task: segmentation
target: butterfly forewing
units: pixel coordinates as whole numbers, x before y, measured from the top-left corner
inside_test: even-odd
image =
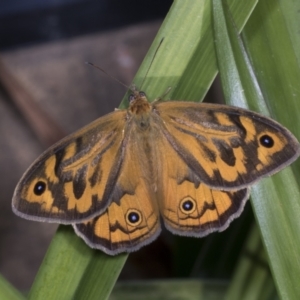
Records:
[[[123,131],[125,127],[126,111],[117,111],[97,120],[81,130],[57,143],[38,158],[23,176],[16,189],[13,199],[13,208],[16,213],[26,218],[65,223],[74,223],[100,213],[109,205],[109,196],[117,179],[123,158],[126,141],[123,137]]]
[[[273,174],[292,162],[299,156],[299,144],[295,137],[286,129],[276,122],[259,114],[238,108],[222,105],[189,103],[185,102],[165,102],[155,105],[165,125],[162,129],[164,134],[172,146],[188,166],[197,174],[201,181],[210,187],[225,190],[235,190],[249,186],[262,177]]]

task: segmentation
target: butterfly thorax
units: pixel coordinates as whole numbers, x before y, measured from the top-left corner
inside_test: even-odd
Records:
[[[150,113],[152,109],[151,105],[150,105],[144,92],[134,91],[134,93],[129,97],[130,105],[128,110],[128,114],[132,117],[137,124],[140,129],[144,130],[148,128],[150,124]]]

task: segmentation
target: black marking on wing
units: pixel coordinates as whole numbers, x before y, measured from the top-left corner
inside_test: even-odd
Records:
[[[79,153],[85,146],[83,142],[83,138],[80,136],[76,138],[75,143],[76,145],[76,149],[75,153]]]
[[[86,183],[87,185],[86,179],[88,166],[86,164],[77,170],[73,180],[73,191],[74,195],[77,200],[81,198],[86,188]]]
[[[179,178],[177,178],[177,184],[179,185],[183,183],[184,181],[188,181],[194,184],[196,190],[198,188],[201,182],[198,176],[189,168],[188,167],[188,172],[183,177]]]
[[[221,158],[227,165],[231,166],[235,166],[236,160],[232,147],[225,142],[225,141],[218,139],[212,139],[212,141],[216,147],[219,152]]]
[[[174,128],[181,132],[192,136],[197,140],[202,142],[206,142],[208,141],[206,137],[200,134],[198,134],[194,132],[183,128],[178,126],[174,125]],[[173,118],[172,118],[170,119],[175,119]],[[177,119],[176,121],[178,121]]]
[[[62,211],[67,211],[68,209],[68,199],[64,192],[64,184],[63,182],[53,183],[49,182],[48,184],[48,188],[51,193],[53,200],[53,206]]]
[[[89,179],[90,185],[91,183],[91,187],[93,187],[98,183],[100,182],[102,177],[102,173],[103,173],[100,167],[100,163],[101,161],[100,159],[92,175]]]
[[[240,147],[242,143],[241,142],[241,138],[237,137],[233,137],[229,139],[230,143],[230,145],[232,148],[236,148]]]
[[[135,191],[134,189],[132,190],[125,189],[117,184],[114,189],[110,197],[112,202],[114,202],[120,206],[121,204],[121,199],[127,194],[132,196],[135,195]]]
[[[56,160],[54,170],[56,176],[59,177],[61,165],[61,161],[62,162],[65,155],[65,148],[62,148],[55,152],[55,154]]]
[[[238,135],[243,139],[245,138],[247,134],[247,130],[245,128],[242,124],[240,120],[240,115],[236,114],[228,114],[228,116],[231,122],[235,124],[238,130]],[[235,131],[237,131],[236,129]]]
[[[205,156],[206,160],[208,160],[212,162],[215,162],[216,161],[216,157],[217,157],[216,153],[210,149],[204,144],[199,142],[201,149],[205,152]]]

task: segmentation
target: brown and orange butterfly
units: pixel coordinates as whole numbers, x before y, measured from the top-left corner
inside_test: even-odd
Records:
[[[75,133],[58,142],[39,157],[23,176],[16,188],[12,204],[13,210],[17,215],[31,220],[53,222],[73,225],[75,231],[90,247],[100,249],[109,254],[114,255],[123,252],[132,252],[154,240],[161,231],[160,215],[167,229],[176,234],[187,236],[202,237],[212,232],[225,230],[231,221],[240,215],[249,196],[249,187],[259,179],[277,172],[295,160],[299,156],[300,148],[297,139],[285,128],[273,120],[253,112],[230,106],[188,102],[171,101],[167,102],[157,101],[149,103],[144,93],[133,89],[128,110],[117,110],[97,120]]]

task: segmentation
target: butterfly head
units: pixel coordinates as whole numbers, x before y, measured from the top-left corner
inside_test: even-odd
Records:
[[[133,90],[133,92],[129,97],[129,103],[130,103],[129,107],[129,111],[132,115],[141,116],[139,115],[144,115],[149,113],[151,109],[151,107],[150,103],[149,103],[145,93],[141,91]]]
[[[152,108],[151,107],[150,103],[149,103],[145,93],[141,91],[136,90],[132,90],[133,93],[129,96],[129,102],[130,104],[128,109],[128,113],[135,122],[137,126],[140,130],[145,131],[149,128],[150,124],[150,118],[151,120],[150,113]]]

